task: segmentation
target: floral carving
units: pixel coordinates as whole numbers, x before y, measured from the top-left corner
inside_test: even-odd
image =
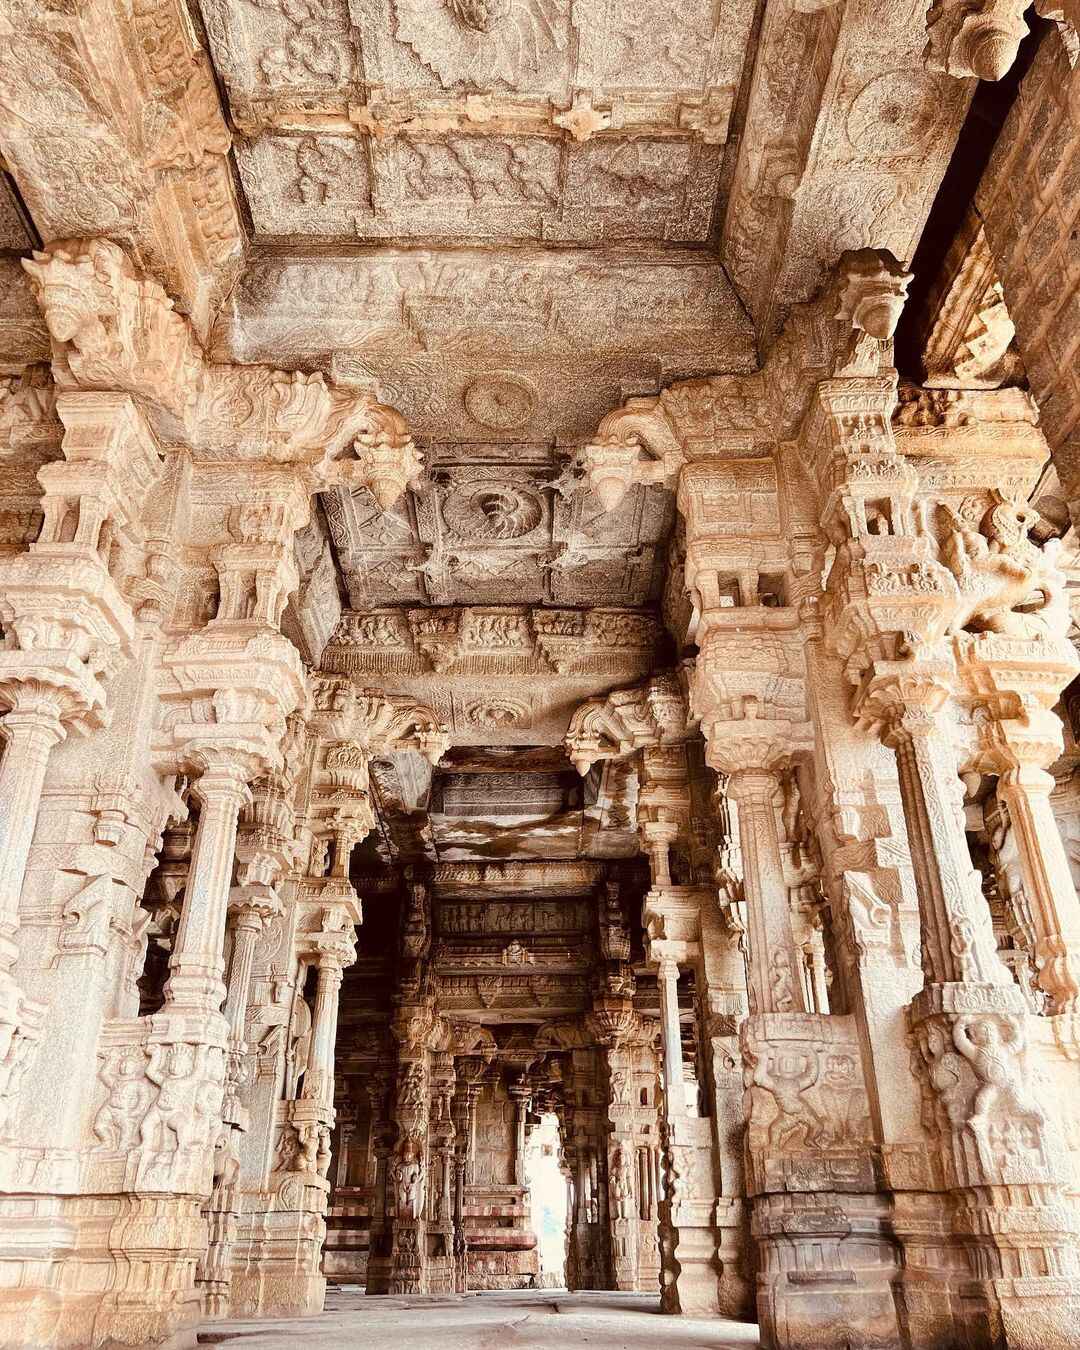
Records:
[[[567,42],[566,14],[562,0],[441,0],[394,0],[397,39],[412,48],[421,62],[436,75],[445,89],[462,83],[473,84],[482,71],[487,80],[513,89],[522,87],[539,68],[547,53],[564,50]]]

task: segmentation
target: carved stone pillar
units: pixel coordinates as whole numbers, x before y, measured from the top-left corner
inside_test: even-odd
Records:
[[[522,1187],[526,1185],[525,1165],[526,1161],[526,1131],[527,1117],[531,1106],[532,1090],[527,1078],[510,1083],[509,1094],[514,1103],[514,1146],[513,1163],[515,1184]]]
[[[729,767],[726,790],[737,807],[749,947],[749,995],[751,1012],[779,1012],[806,1011],[803,986],[798,974],[801,963],[792,930],[789,895],[780,852],[776,813],[781,794],[775,747],[769,742],[761,743],[762,767],[744,767],[721,753],[716,755],[720,765]],[[749,751],[754,742],[740,748]]]
[[[219,1013],[227,991],[223,982],[225,929],[239,811],[249,797],[248,783],[258,770],[247,754],[224,747],[193,748],[192,759],[202,769],[193,789],[201,807],[181,913],[170,960],[165,996],[166,1006],[213,1016]]]
[[[1029,921],[1038,986],[1046,993],[1048,1014],[1057,1020],[1056,1034],[1061,1041],[1074,1043],[1080,1056],[1080,906],[1061,832],[1049,799],[1056,785],[1048,769],[1063,751],[1062,725],[1054,708],[1062,691],[1080,670],[1080,659],[1066,634],[1069,613],[1063,603],[1043,609],[1038,640],[1006,641],[989,634],[965,635],[954,642],[963,701],[970,707],[977,734],[973,767],[998,776],[997,798],[1005,805],[1012,830]],[[1051,558],[1041,564],[1045,586],[1064,586]]]
[[[241,1099],[251,1071],[244,1038],[257,941],[265,921],[282,908],[274,895],[245,895],[242,888],[234,888],[229,905],[233,938],[224,1012],[229,1028],[229,1044],[222,1111],[222,1126],[215,1141],[214,1186],[205,1214],[209,1232],[208,1249],[199,1267],[198,1277],[207,1317],[224,1317],[229,1311],[232,1253],[239,1226],[237,1184],[240,1178],[239,1137],[248,1128],[249,1114]]]
[[[311,1045],[303,1087],[303,1097],[331,1105],[333,1100],[334,1060],[340,991],[343,975],[343,963],[347,963],[352,955],[335,944],[322,946],[318,957]]]
[[[678,994],[679,965],[674,956],[664,954],[659,957],[657,968],[657,982],[660,999],[664,1094],[665,1109],[668,1117],[685,1114],[685,1084]]]
[[[0,967],[7,975],[17,956],[18,908],[50,750],[62,740],[65,733],[61,718],[64,702],[61,693],[47,686],[19,682],[9,690],[10,709],[0,721],[6,740],[0,768]]]
[[[396,1013],[392,1028],[400,1046],[394,1117],[398,1132],[391,1169],[394,1218],[390,1294],[427,1293],[428,1237],[426,1201],[431,1169],[429,1141],[430,1098],[430,1060],[428,1043],[438,1023],[430,1002],[401,1004]]]
[[[233,944],[224,1010],[234,1044],[244,1043],[245,1019],[248,1007],[257,941],[266,921],[280,911],[282,905],[271,895],[251,895],[235,888],[229,901],[232,920]]]
[[[1072,1345],[1080,1337],[1065,1311],[1078,1286],[1075,1256],[1077,1217],[1064,1203],[1062,1191],[1069,1177],[1057,1128],[1030,1086],[1026,1001],[996,951],[990,916],[967,851],[955,749],[943,729],[940,709],[947,693],[942,671],[927,671],[911,660],[898,669],[879,668],[866,693],[896,754],[919,896],[924,987],[912,1002],[910,1020],[924,1067],[924,1099],[941,1141],[945,1185],[963,1200],[965,1218],[953,1229],[965,1247],[979,1232],[978,1297],[964,1319],[965,1334],[977,1345],[1022,1344],[1034,1318],[1047,1344]],[[1033,1204],[1053,1220],[1022,1239],[1008,1213]],[[1041,1270],[1048,1278],[1046,1298],[1033,1305],[1028,1289],[1010,1279],[1020,1268]],[[985,1240],[986,1231],[1011,1235]]]
[[[388,1293],[391,1269],[392,1224],[389,1212],[390,1188],[389,1168],[393,1138],[391,1087],[394,1072],[387,1066],[378,1071],[369,1087],[369,1099],[371,1104],[370,1159],[370,1173],[372,1192],[366,1289],[367,1294]]]

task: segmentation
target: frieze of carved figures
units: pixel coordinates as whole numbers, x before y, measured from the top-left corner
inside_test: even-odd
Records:
[[[774,1013],[751,1017],[744,1022],[740,1032],[748,1127],[748,1144],[755,1176],[761,1179],[783,1167],[782,1156],[808,1154],[827,1159],[829,1153],[856,1154],[873,1139],[857,1037],[850,1017]]]
[[[330,638],[322,661],[323,671],[422,672],[465,674],[520,673],[522,658],[534,660],[536,672],[562,674],[583,671],[624,659],[632,674],[655,649],[660,631],[655,617],[632,610],[460,606],[456,607],[370,612],[346,611]]]

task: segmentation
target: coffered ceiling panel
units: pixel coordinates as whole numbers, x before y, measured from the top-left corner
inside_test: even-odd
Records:
[[[420,486],[383,512],[367,490],[338,491],[324,496],[324,511],[351,605],[357,609],[379,604],[430,603],[438,605],[515,603],[569,605],[644,606],[655,602],[662,587],[666,540],[674,512],[671,495],[658,488],[634,489],[614,512],[604,512],[591,492],[569,490],[548,459],[532,465],[473,460],[467,447],[459,447],[455,462],[432,468]],[[437,457],[445,462],[449,446]]]
[[[753,0],[692,0],[680,7],[624,0],[352,0],[202,0],[203,15],[238,137],[234,150],[257,236],[266,239],[532,239],[538,241],[662,240],[701,241],[709,238],[730,114],[743,67],[754,8]]]

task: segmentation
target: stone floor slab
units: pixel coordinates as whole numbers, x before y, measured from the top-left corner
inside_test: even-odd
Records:
[[[207,1325],[198,1335],[199,1346],[221,1346],[233,1350],[294,1350],[301,1341],[305,1350],[334,1350],[353,1345],[375,1350],[561,1350],[565,1347],[587,1347],[592,1350],[650,1350],[661,1340],[666,1350],[733,1350],[760,1345],[757,1326],[724,1320],[662,1317],[653,1296],[607,1292],[566,1293],[557,1291],[496,1293],[453,1296],[367,1298],[359,1289],[330,1290],[324,1313],[310,1318],[266,1321],[224,1321]]]

